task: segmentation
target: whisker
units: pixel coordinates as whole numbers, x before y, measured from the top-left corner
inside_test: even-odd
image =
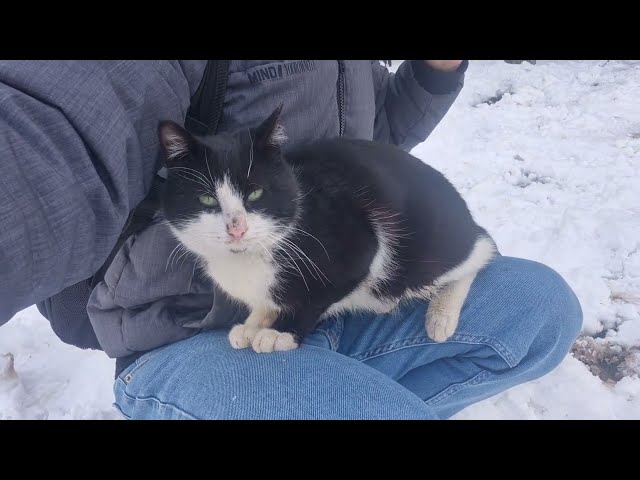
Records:
[[[167,260],[165,267],[165,272],[167,272],[168,271],[169,263],[172,257],[176,251],[182,247],[182,245],[180,242],[170,253]]]
[[[295,227],[289,227],[293,230],[300,232],[312,238],[318,242],[325,252],[326,256],[330,262],[330,258],[328,253],[321,241],[311,234],[302,229]]]
[[[277,263],[273,255],[264,245],[260,240],[256,239],[256,241],[265,251],[271,258],[274,264],[276,264]]]
[[[364,186],[360,188],[353,192],[354,195],[358,197],[366,193],[366,190],[370,187],[368,186]]]
[[[300,247],[290,240],[284,238],[280,241],[288,245],[293,249],[303,255],[314,268],[319,276],[322,275],[329,283],[333,285],[331,281],[328,278],[317,265],[313,260],[311,260],[308,256]],[[325,287],[326,285],[322,279],[318,278],[322,283]],[[305,265],[304,259],[301,259]],[[310,268],[307,266],[308,270]]]
[[[213,187],[213,184],[210,184],[209,181],[204,174],[192,168],[186,167],[173,167],[169,168],[170,171],[175,170],[181,171],[181,173],[185,174],[189,174],[207,184],[211,187]]]
[[[287,251],[279,245],[277,247],[279,252],[280,250],[284,253],[290,258],[293,264],[300,274],[301,277],[308,291],[310,291],[309,287],[305,278],[302,272],[298,266],[295,261]]]
[[[254,151],[253,153],[253,141],[250,130],[248,130],[248,132],[250,140],[250,161],[247,174],[247,179],[249,178],[250,172],[252,167]]]
[[[185,250],[180,256],[177,260],[176,263],[178,263],[182,258],[182,263],[179,268],[180,269],[184,268],[184,264],[189,256],[192,252],[190,250],[186,249]]]
[[[297,258],[301,260],[303,264],[307,269],[314,280],[320,280],[321,282],[321,279],[317,278],[313,271],[311,271],[311,270],[304,258],[302,258],[298,252],[296,250],[295,246],[290,244],[284,244],[290,247],[291,248],[293,253],[297,256]]]
[[[202,182],[199,177],[196,177],[191,174],[186,175],[183,171],[183,173],[176,173],[176,175],[188,181],[190,181],[197,184],[202,186],[208,191],[214,192],[213,191],[212,187],[209,186],[208,182],[206,183]]]
[[[276,245],[276,247],[280,249],[288,255],[294,263],[295,267],[298,268],[297,263],[293,259],[290,254],[291,253],[295,255],[303,264],[307,269],[313,278],[322,281],[322,280],[316,277],[309,267],[305,261],[305,259],[301,257],[297,250],[301,250],[297,246],[288,240],[284,238],[279,239],[268,233],[264,236],[266,236],[274,241]],[[291,249],[291,252],[289,252],[284,248],[285,246]],[[312,263],[310,259],[308,260]]]
[[[294,201],[298,201],[303,199],[307,196],[313,191],[315,187],[312,187],[306,194],[302,195],[300,195],[294,198]]]
[[[210,167],[208,161],[207,150],[205,147],[204,151],[205,155],[205,161],[209,175],[211,182],[212,185],[215,185],[215,182],[211,173]],[[215,188],[213,188],[211,189],[215,191]]]

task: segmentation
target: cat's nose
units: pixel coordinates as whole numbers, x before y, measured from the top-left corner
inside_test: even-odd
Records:
[[[243,236],[247,230],[247,225],[245,220],[237,217],[233,217],[226,227],[228,234],[236,240],[238,240],[243,237]]]

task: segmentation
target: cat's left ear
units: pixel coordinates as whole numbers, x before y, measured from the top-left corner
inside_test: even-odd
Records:
[[[278,147],[285,143],[287,139],[284,128],[280,119],[283,108],[283,103],[280,104],[262,124],[256,128],[256,140],[259,146],[264,147]]]
[[[190,146],[196,141],[186,130],[176,123],[171,121],[161,121],[158,127],[158,134],[167,167],[170,167],[178,161],[185,158],[188,155]]]

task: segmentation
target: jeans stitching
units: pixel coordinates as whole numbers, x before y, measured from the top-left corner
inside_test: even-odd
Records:
[[[131,417],[125,414],[117,403],[114,402],[112,405],[120,415],[126,419],[130,420],[131,418]]]
[[[485,380],[488,376],[492,375],[490,371],[485,370],[480,372],[470,379],[465,382],[451,385],[439,393],[424,402],[429,406],[432,406],[446,399],[466,387],[475,385]]]
[[[343,329],[343,320],[340,318],[335,318],[335,321],[330,323],[325,327],[321,325],[321,326],[317,328],[317,331],[322,333],[327,337],[332,351],[337,351],[339,346],[341,337]]]
[[[463,334],[455,334],[445,343],[456,343],[480,345],[486,345],[494,349],[499,356],[512,368],[516,366],[518,362],[510,351],[498,340],[488,337]],[[426,336],[421,336],[380,346],[370,350],[349,356],[359,361],[364,361],[408,347],[426,345],[442,345],[434,342]]]
[[[129,383],[123,380],[128,376],[133,377],[133,375],[153,357],[153,355],[147,357],[141,362],[142,357],[136,359],[133,365],[133,367],[128,373],[126,369],[117,377],[116,381],[120,383],[125,386]]]
[[[127,393],[126,390],[122,390],[122,394],[128,399],[135,403],[140,402],[147,402],[152,401],[163,407],[168,407],[173,410],[179,413],[179,414],[192,420],[197,420],[197,418],[176,406],[170,403],[160,401],[160,400],[154,397],[134,397]]]

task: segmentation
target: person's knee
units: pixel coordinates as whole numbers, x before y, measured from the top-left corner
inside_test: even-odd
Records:
[[[118,405],[123,414],[130,418],[260,419],[435,419],[435,414],[421,399],[378,371],[359,362],[325,348],[306,345],[292,351],[257,354],[249,349],[232,350],[225,331],[209,331],[166,347],[131,372],[127,381],[117,381]]]
[[[513,260],[518,263],[519,277],[519,283],[523,293],[521,301],[530,302],[530,308],[524,307],[530,312],[526,321],[536,324],[538,328],[531,328],[527,331],[537,332],[536,336],[531,341],[530,353],[533,357],[538,359],[538,367],[547,372],[556,367],[565,357],[579,334],[582,327],[582,311],[579,301],[571,288],[563,277],[553,269],[541,263],[525,260]]]

